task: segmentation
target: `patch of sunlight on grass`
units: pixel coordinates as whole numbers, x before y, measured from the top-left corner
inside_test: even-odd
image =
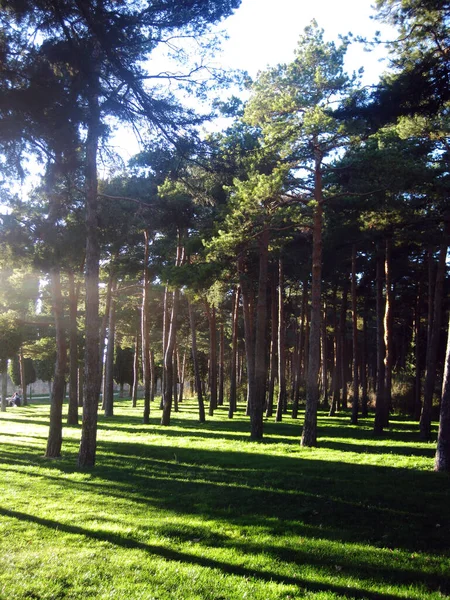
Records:
[[[450,574],[448,478],[432,472],[433,446],[417,442],[416,424],[395,417],[382,439],[373,437],[371,420],[363,420],[360,427],[348,426],[348,414],[332,419],[320,412],[318,448],[300,448],[301,420],[266,421],[264,442],[249,442],[249,423],[241,407],[231,422],[224,407],[200,425],[194,401],[184,401],[169,427],[161,427],[157,401],[152,406],[150,425],[142,425],[142,401],[135,410],[128,401],[116,401],[114,418],[99,417],[97,468],[82,472],[75,467],[81,427],[63,427],[63,457],[52,461],[44,459],[49,407],[43,404],[0,412],[0,556],[0,600],[44,599],[193,600],[283,600],[301,599],[435,600],[450,597]]]

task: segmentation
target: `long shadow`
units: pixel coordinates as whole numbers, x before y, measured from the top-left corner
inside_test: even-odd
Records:
[[[264,451],[248,453],[145,445],[100,441],[98,466],[85,484],[103,494],[122,497],[168,509],[181,514],[200,514],[208,518],[264,523],[275,517],[277,521],[271,524],[273,536],[290,528],[303,534],[305,526],[318,528],[319,535],[326,538],[333,530],[333,539],[402,548],[411,551],[421,550],[434,552],[448,549],[449,525],[450,521],[447,480],[435,473],[381,466],[351,464],[317,460],[299,455],[267,456]],[[6,464],[20,466],[32,463],[60,473],[75,473],[75,442],[72,454],[59,461],[50,462],[30,451],[17,458],[17,447],[12,444],[2,444],[0,456]],[[415,491],[406,497],[399,497],[398,489]],[[76,485],[65,476],[64,485]],[[352,526],[346,526],[350,517]],[[443,525],[436,529],[436,522]]]
[[[274,572],[261,571],[254,568],[250,569],[221,561],[165,548],[161,546],[148,544],[129,538],[103,531],[94,531],[48,519],[42,518],[12,510],[0,508],[0,513],[4,516],[17,519],[67,533],[105,542],[120,547],[140,550],[173,561],[198,565],[202,567],[220,570],[221,572],[246,578],[258,579],[262,581],[274,582],[296,586],[313,592],[332,592],[348,598],[357,598],[363,600],[398,600],[398,596],[394,595],[329,584],[323,584],[298,577],[281,576]]]
[[[346,443],[326,440],[320,440],[320,447],[345,452],[362,452],[366,454],[380,454],[378,455],[392,454],[402,456],[412,456],[432,458],[436,454],[436,449],[432,447],[426,448],[417,448],[412,445],[402,446],[391,446],[384,444],[381,446],[363,446],[359,444]]]

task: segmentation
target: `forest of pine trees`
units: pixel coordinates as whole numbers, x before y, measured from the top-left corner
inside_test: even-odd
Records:
[[[300,35],[293,62],[263,70],[249,86],[250,96],[245,103],[234,97],[215,105],[228,124],[224,129],[200,136],[201,117],[182,105],[171,90],[176,84],[191,96],[226,89],[229,73],[209,81],[195,63],[172,82],[153,74],[147,62],[153,50],[172,36],[194,37],[205,54],[209,52],[207,33],[211,25],[231,14],[240,0],[152,3],[106,0],[77,0],[67,3],[39,0],[10,0],[0,3],[0,135],[3,215],[0,220],[0,359],[3,373],[2,410],[6,407],[7,364],[26,395],[26,362],[32,360],[42,380],[53,380],[47,457],[61,455],[63,402],[68,384],[68,423],[81,425],[79,467],[95,465],[98,410],[114,416],[114,382],[127,389],[145,424],[154,410],[161,416],[161,426],[169,426],[172,413],[182,410],[183,395],[196,394],[200,422],[225,405],[231,420],[238,405],[246,406],[251,440],[263,440],[265,419],[299,418],[299,445],[321,444],[316,411],[326,408],[331,416],[347,411],[350,424],[371,415],[375,435],[382,435],[393,412],[408,414],[417,421],[418,439],[430,440],[432,422],[441,419],[435,469],[450,470],[450,402],[448,328],[449,141],[449,2],[441,0],[376,0],[379,20],[397,27],[399,37],[388,46],[390,69],[372,89],[363,87],[357,74],[347,74],[343,64],[350,41],[329,42],[315,21]],[[125,165],[107,143],[117,123],[139,131],[143,149]],[[23,199],[11,184],[25,177],[30,156],[38,163],[39,180]]]

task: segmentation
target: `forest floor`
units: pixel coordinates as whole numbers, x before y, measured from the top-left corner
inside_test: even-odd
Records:
[[[358,427],[349,425],[349,414],[331,418],[320,412],[318,448],[300,448],[301,421],[285,417],[282,423],[266,421],[264,442],[249,442],[249,423],[242,407],[231,421],[222,407],[200,425],[194,400],[185,401],[169,427],[161,427],[158,403],[152,404],[151,425],[142,425],[142,402],[133,410],[129,400],[116,401],[114,418],[99,417],[97,467],[87,472],[75,467],[81,428],[64,426],[63,457],[52,461],[44,458],[48,426],[49,406],[41,403],[0,412],[0,599],[240,600],[337,599],[450,599],[450,477],[432,471],[435,443],[419,443],[416,424],[396,416],[382,438],[373,437],[371,419],[363,420]]]

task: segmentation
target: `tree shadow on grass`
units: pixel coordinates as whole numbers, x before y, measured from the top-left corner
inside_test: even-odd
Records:
[[[127,537],[105,531],[91,530],[74,525],[70,525],[62,522],[38,517],[13,510],[0,508],[0,514],[7,517],[31,523],[57,531],[111,544],[120,547],[138,550],[161,557],[167,560],[199,566],[206,568],[218,570],[224,573],[245,578],[290,585],[313,592],[332,592],[343,597],[370,600],[398,600],[398,596],[384,593],[376,592],[333,584],[326,584],[304,579],[300,577],[284,576],[274,572],[245,567],[192,553],[182,552],[153,544],[149,544]],[[306,563],[310,563],[310,557],[304,556]],[[437,584],[442,588],[442,581]],[[436,590],[436,583],[432,586]]]

